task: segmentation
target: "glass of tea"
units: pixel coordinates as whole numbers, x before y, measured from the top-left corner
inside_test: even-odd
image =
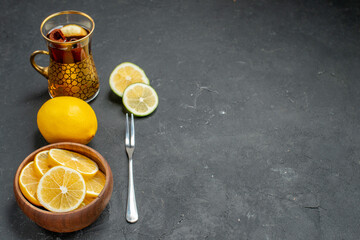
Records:
[[[48,51],[38,50],[32,53],[30,57],[31,64],[37,71],[48,79],[48,90],[51,97],[64,96],[71,96],[79,98],[88,102],[94,99],[97,95],[99,91],[99,81],[91,50],[91,37],[94,30],[95,24],[92,18],[86,14],[78,11],[62,11],[51,15],[42,22],[40,29],[42,35],[47,42]],[[39,66],[35,62],[35,56],[39,54],[45,54],[50,56],[50,63],[48,67]]]

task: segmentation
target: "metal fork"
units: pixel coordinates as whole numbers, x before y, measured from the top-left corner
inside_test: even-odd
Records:
[[[128,113],[126,113],[126,132],[125,141],[126,151],[128,155],[129,159],[129,175],[128,192],[127,207],[126,216],[126,220],[131,223],[133,223],[137,222],[138,218],[138,214],[135,195],[133,176],[133,161],[132,157],[135,147],[135,136],[134,121],[134,117],[132,113],[131,116],[131,131],[129,134],[129,124]]]

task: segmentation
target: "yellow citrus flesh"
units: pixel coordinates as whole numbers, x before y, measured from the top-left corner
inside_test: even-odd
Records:
[[[126,88],[130,85],[134,83],[142,83],[149,84],[149,80],[142,69],[133,63],[126,62],[117,66],[113,71],[110,76],[109,83],[111,88],[114,92],[116,94],[121,97],[123,96],[123,93]]]
[[[49,159],[48,150],[44,150],[46,151],[42,151],[37,154],[34,159],[34,168],[36,172],[40,177],[44,175],[53,165],[51,164],[51,160]]]
[[[97,197],[101,192],[104,187],[106,179],[104,174],[100,171],[98,171],[95,175],[95,176],[89,179],[85,179],[86,187],[86,196],[89,197]]]
[[[92,140],[96,133],[98,125],[96,115],[94,111],[88,103],[78,98],[65,96],[56,97],[45,102],[39,110],[37,116],[37,125],[42,135],[46,140],[47,142],[52,143],[65,141],[76,142],[86,144]]]
[[[83,37],[87,35],[87,31],[85,29],[78,25],[74,24],[70,24],[65,26],[64,26],[60,29],[66,38],[67,37]]]
[[[151,86],[144,84],[140,83],[136,83],[127,87],[124,92],[123,99],[123,103],[127,110],[137,116],[146,116],[150,114],[157,108],[158,104],[158,96],[155,90]]]
[[[42,206],[49,210],[53,212],[67,212],[78,208],[83,201],[85,197],[86,191],[86,187],[84,179],[80,173],[70,168],[65,167],[61,166],[57,166],[52,168],[40,179],[37,190],[37,195],[38,199]]]
[[[79,209],[83,207],[84,207],[89,204],[97,198],[95,197],[91,197],[85,196],[84,200],[83,201],[78,208]]]
[[[34,162],[35,161],[32,161],[26,165],[22,170],[19,177],[19,183],[21,191],[28,201],[29,201],[33,204],[38,206],[42,206],[41,205],[37,198],[36,194],[38,185],[40,178],[35,171]]]
[[[78,153],[66,150],[53,148],[55,149],[49,149],[49,158],[52,162],[53,165],[61,165],[75,170],[82,174],[84,177],[89,178],[93,177],[98,171],[98,166],[94,161],[83,155]]]

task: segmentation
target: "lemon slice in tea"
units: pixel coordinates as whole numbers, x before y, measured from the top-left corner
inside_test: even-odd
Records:
[[[150,114],[157,108],[158,104],[158,96],[155,90],[150,86],[146,84],[140,83],[134,83],[126,88],[124,92],[122,100],[125,107],[128,111],[132,113],[136,116],[146,116]]]
[[[65,167],[61,166],[57,166],[52,168],[44,174],[44,176],[40,179],[37,190],[37,195],[38,199],[42,206],[49,210],[53,212],[67,212],[78,208],[84,200],[86,192],[86,187],[84,179],[82,175],[78,172],[70,168]]]
[[[141,68],[134,64],[129,62],[124,62],[117,66],[112,72],[110,76],[109,83],[112,90],[115,94],[121,97],[122,97],[125,89],[130,85],[134,83],[142,83],[149,84],[149,80],[145,74],[145,73]]]
[[[69,24],[64,26],[60,29],[62,33],[63,33],[65,37],[83,37],[87,35],[87,31],[85,29],[78,25],[74,24]]]

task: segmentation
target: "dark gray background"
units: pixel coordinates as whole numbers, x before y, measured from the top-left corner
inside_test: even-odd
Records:
[[[360,224],[360,133],[359,129],[360,83],[360,9],[357,1],[316,0],[312,1],[262,0],[198,0],[168,1],[164,0],[74,1],[6,1],[1,2],[0,33],[0,95],[1,109],[0,178],[1,182],[0,209],[0,234],[2,239],[185,239],[296,239],[317,240],[360,239]],[[93,41],[93,54],[101,82],[101,92],[91,104],[97,115],[99,126],[97,134],[89,145],[101,153],[108,161],[114,174],[114,190],[110,203],[98,220],[88,228],[69,234],[57,234],[42,229],[28,219],[17,206],[13,193],[13,177],[20,162],[32,151],[47,144],[37,130],[36,115],[39,108],[48,98],[46,80],[30,66],[29,57],[32,51],[46,47],[39,30],[42,20],[52,13],[67,9],[81,10],[94,18],[96,25]],[[131,226],[125,220],[127,185],[127,158],[124,147],[124,115],[121,99],[111,93],[108,83],[109,76],[114,67],[124,61],[134,62],[144,69],[159,96],[160,103],[156,112],[147,118],[136,119],[135,181],[140,220]],[[37,61],[43,65],[48,64],[48,59],[39,57]]]

